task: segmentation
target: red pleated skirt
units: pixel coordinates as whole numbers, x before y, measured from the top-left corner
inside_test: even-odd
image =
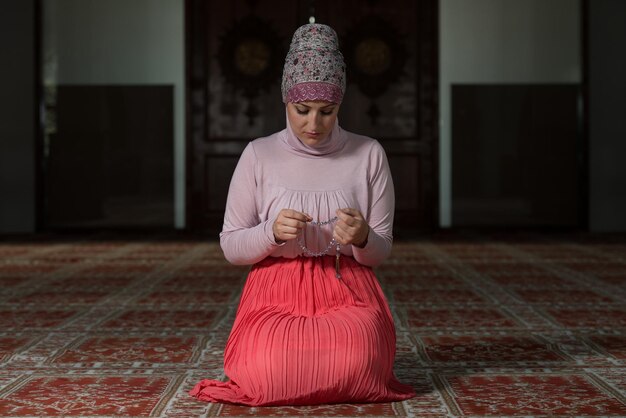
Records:
[[[394,324],[387,302],[372,269],[358,263],[351,257],[341,257],[341,279],[336,279],[334,257],[326,256],[289,259],[269,257],[253,266],[245,284],[233,327],[225,349],[224,370],[231,381],[201,380],[189,394],[203,401],[241,404],[250,406],[271,405],[303,405],[400,401],[416,396],[412,388],[399,382],[393,374],[396,341]]]

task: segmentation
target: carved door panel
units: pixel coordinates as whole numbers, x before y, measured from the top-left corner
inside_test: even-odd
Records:
[[[313,10],[309,1],[280,2],[281,7],[273,7],[271,1],[233,1],[229,3],[188,0],[186,4],[187,64],[187,115],[188,137],[187,173],[187,225],[189,230],[218,232],[221,227],[230,178],[242,151],[250,140],[284,129],[285,115],[280,92],[280,81],[284,59],[293,31],[314,13],[317,22],[330,24],[340,36],[340,46],[348,65],[347,91],[339,115],[340,124],[347,130],[373,137],[380,141],[388,155],[396,189],[396,236],[406,236],[437,227],[437,45],[437,0],[351,1],[315,1]]]

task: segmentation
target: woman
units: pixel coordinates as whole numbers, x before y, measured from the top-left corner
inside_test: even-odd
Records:
[[[384,261],[391,249],[394,206],[394,192],[385,152],[376,140],[344,131],[338,126],[337,115],[345,89],[345,67],[335,32],[326,25],[306,24],[295,31],[284,67],[282,92],[287,114],[286,130],[252,141],[243,152],[232,179],[220,242],[227,260],[234,264],[252,264],[225,352],[224,368],[230,382],[202,380],[190,393],[201,400],[252,405],[304,405],[346,402],[378,402],[403,400],[415,396],[412,388],[397,381],[392,370],[395,353],[395,329],[388,305],[371,268]]]

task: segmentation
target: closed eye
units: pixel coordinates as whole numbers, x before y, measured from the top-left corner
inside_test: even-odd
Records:
[[[296,108],[297,113],[301,115],[307,115],[309,111],[308,109],[303,110],[298,108]],[[321,114],[325,116],[333,115],[332,114],[334,110],[333,108],[332,110],[320,111]]]

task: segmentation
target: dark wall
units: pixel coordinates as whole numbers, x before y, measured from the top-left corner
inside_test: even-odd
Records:
[[[35,12],[34,1],[16,0],[2,0],[0,4],[0,53],[2,54],[0,70],[0,233],[33,232],[35,227],[35,103],[34,82],[35,56],[34,52],[35,30]]]
[[[589,35],[588,42],[589,96],[589,152],[590,174],[590,229],[597,231],[626,231],[626,52],[626,0],[589,0]]]
[[[541,227],[575,228],[581,223],[580,198],[579,133],[578,98],[580,89],[578,84],[555,84],[541,83],[493,84],[452,84],[452,223],[456,226]]]

